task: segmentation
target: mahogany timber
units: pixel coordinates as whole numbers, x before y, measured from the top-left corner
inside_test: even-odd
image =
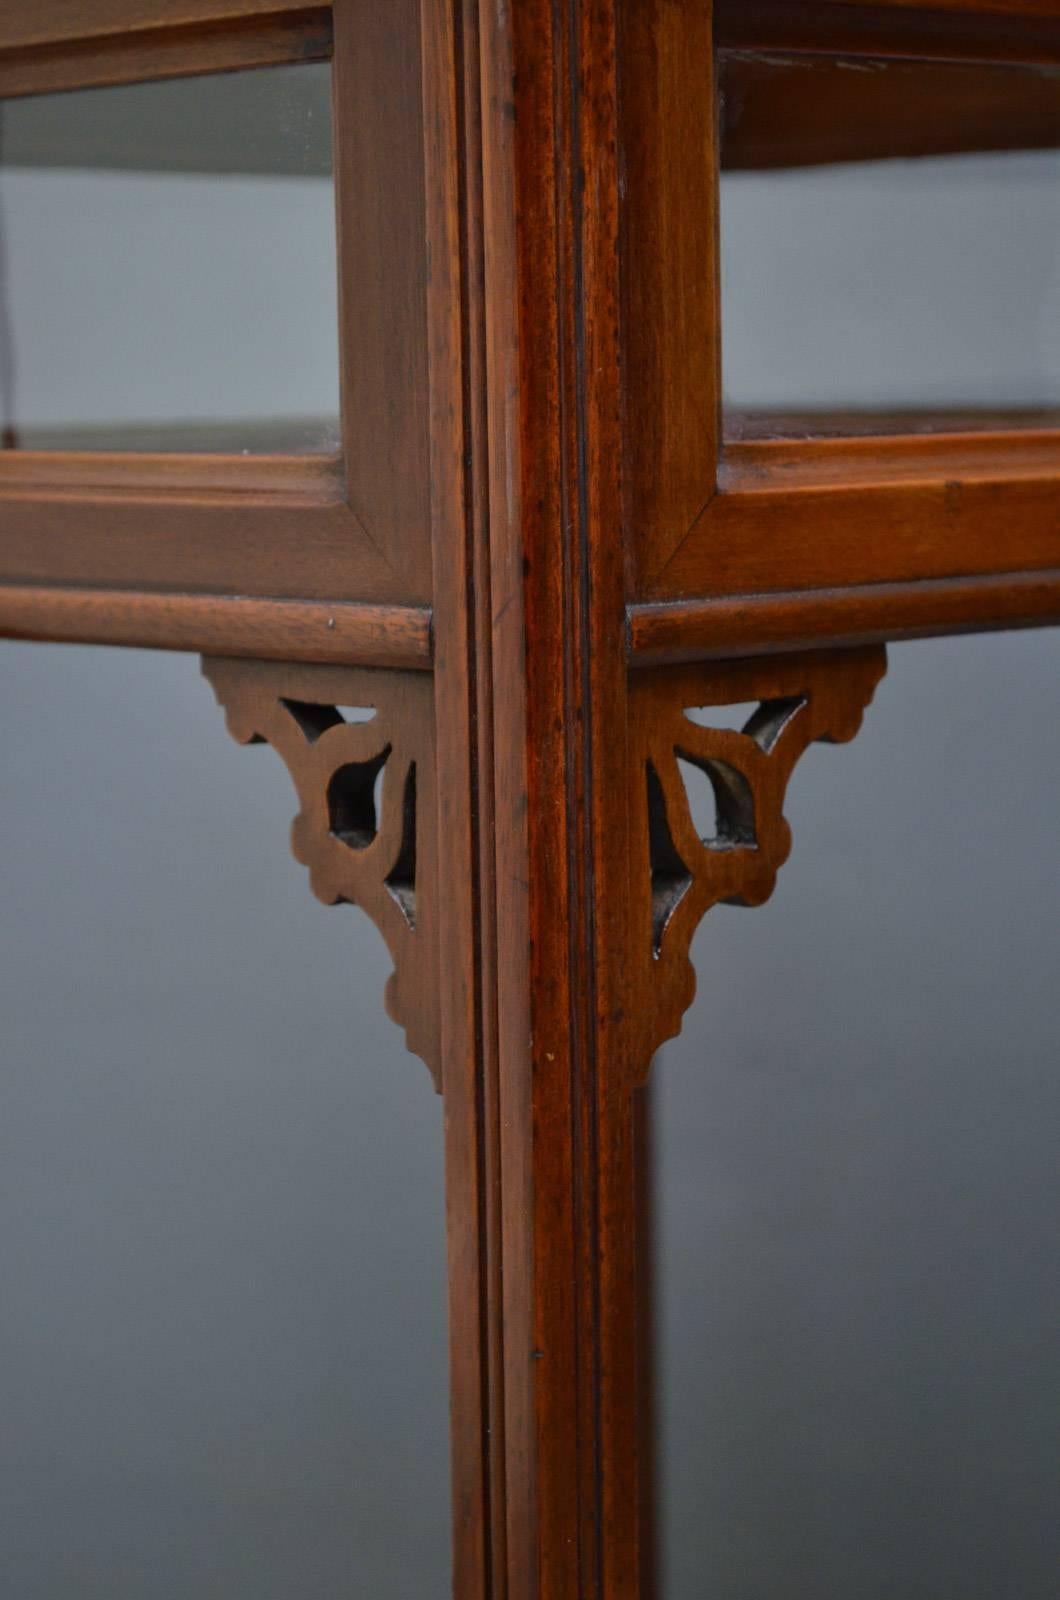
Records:
[[[643,570],[641,598],[734,595],[780,589],[819,588],[984,574],[1002,574],[1060,567],[1060,522],[1056,509],[1060,483],[1060,432],[874,439],[785,441],[728,445],[720,467],[718,489],[691,527],[662,545],[654,571]]]
[[[678,1033],[697,986],[689,948],[702,917],[718,904],[756,906],[768,899],[792,848],[792,833],[783,813],[786,791],[794,769],[815,742],[846,743],[856,735],[887,665],[881,645],[855,650],[813,652],[659,668],[634,674],[629,688],[629,804],[636,864],[631,885],[632,937],[627,955],[627,988],[636,999],[629,1027],[637,1036],[630,1063],[645,1081],[656,1049]],[[688,773],[697,771],[708,779],[717,813],[716,832],[705,839],[694,818],[688,791]],[[740,731],[711,724],[711,710],[758,701],[759,705]]]
[[[427,320],[428,250],[420,15],[420,0],[387,0],[383,5],[354,0],[336,0],[334,7],[334,148],[339,270],[339,342],[346,501],[390,570],[392,587],[386,597],[421,603],[430,601],[432,565]]]
[[[355,662],[366,667],[429,669],[432,663],[431,611],[427,608],[375,605],[363,602],[316,602],[235,596],[156,593],[25,585],[0,585],[0,636],[26,640],[93,643],[309,662]]]
[[[981,60],[992,62],[1048,62],[1060,59],[1060,19],[1051,0],[993,0],[953,0],[953,4],[921,5],[918,0],[879,0],[875,5],[849,0],[717,0],[717,40],[721,47],[773,51],[805,50],[914,59]]]
[[[726,409],[725,432],[727,443],[776,442],[787,440],[848,440],[855,437],[907,436],[911,439],[942,435],[995,434],[1025,436],[1029,432],[1055,432],[1060,424],[1060,408],[1053,406],[1015,407],[996,410],[971,406],[927,408],[922,406],[872,409]]]
[[[241,745],[269,744],[284,760],[298,795],[299,809],[291,828],[291,851],[308,872],[312,890],[326,906],[355,905],[366,911],[384,937],[395,965],[386,987],[386,1010],[406,1032],[408,1048],[423,1059],[438,1090],[442,1089],[439,1032],[438,927],[435,728],[430,677],[418,673],[205,657],[201,667],[224,711],[229,732]],[[348,721],[342,711],[349,706],[373,710],[368,720]]]
[[[405,580],[342,499],[329,493],[289,493],[276,473],[277,488],[230,493],[196,486],[195,468],[188,466],[185,489],[79,490],[73,482],[67,491],[0,486],[0,584],[48,582],[146,592],[162,590],[264,597],[426,604],[431,596]]]
[[[4,50],[0,55],[0,98],[187,75],[327,59],[332,49],[332,17],[330,7],[319,8],[195,27],[161,27],[98,38]]]
[[[715,121],[709,0],[682,0],[682,4],[621,7],[621,15],[637,19],[617,31],[621,124],[623,321],[625,388],[626,515],[631,536],[627,601],[708,598],[1060,568],[1060,431],[1017,430],[991,434],[720,443],[721,389],[716,278],[703,267],[716,251],[717,181],[696,197],[684,192],[698,161],[663,161],[645,152],[662,146],[652,113],[656,104],[680,105],[685,149],[711,149]],[[850,13],[840,0],[818,7],[822,28]],[[662,61],[668,73],[665,103],[643,85],[657,79]],[[807,8],[789,2],[786,15],[803,15]]]
[[[1007,574],[1003,581],[990,575],[736,596],[634,604],[628,610],[630,663],[635,666],[791,650],[801,650],[820,643],[842,645],[1049,624],[1060,618],[1060,569]]]
[[[816,55],[778,59],[775,54],[723,52],[718,56],[721,79],[721,170],[768,170],[824,164],[935,156],[979,151],[1044,150],[1060,147],[1060,79],[1032,68],[970,62],[892,61],[880,72],[850,72],[850,57]]]
[[[616,44],[620,83],[622,203],[619,245],[624,355],[625,459],[624,519],[637,536],[629,556],[631,593],[670,547],[675,531],[690,528],[714,492],[720,439],[720,317],[717,261],[716,122],[712,81],[711,0],[644,0],[619,7]]]
[[[605,1106],[627,1081],[611,1039],[620,1032],[623,902],[628,874],[622,803],[603,807],[593,796],[624,794],[625,666],[622,649],[621,430],[614,8],[604,0],[573,7],[528,0],[517,7],[484,11],[484,141],[494,710],[499,1058],[502,1140],[509,1600],[578,1600],[638,1593],[636,1382],[628,1383],[636,1291],[626,1244],[615,1254],[613,1224],[629,1221],[629,1207],[612,1205],[609,1174],[632,1186],[632,1167]]]
[[[0,50],[44,47],[164,27],[168,29],[249,19],[270,23],[274,18],[321,11],[319,0],[162,0],[48,0],[0,0]]]
[[[929,0],[926,5],[923,0],[873,0],[876,9],[883,13],[939,12],[963,18],[990,15],[1014,25],[1028,19],[1055,16],[1055,0]],[[860,8],[862,0],[810,0],[814,4],[841,15],[845,9]],[[799,5],[800,0],[786,0],[793,10]]]
[[[432,594],[426,334],[427,250],[419,0],[394,0],[384,8],[338,0],[334,6],[334,137],[340,289],[339,356],[343,419],[343,461],[182,457],[58,456],[52,465],[31,452],[6,451],[0,461],[0,581],[68,584],[429,605]],[[15,46],[76,42],[100,35],[99,50],[110,51],[105,29],[152,27],[160,40],[169,27],[269,14],[273,8],[224,0],[186,0],[165,6],[163,30],[157,6],[70,3],[34,8],[32,25],[23,7],[0,6],[0,68]],[[188,71],[204,65],[194,33],[180,39]],[[319,21],[319,7],[285,6],[282,13],[303,12]],[[77,58],[91,71],[91,48]],[[175,45],[167,66],[178,71]]]
[[[470,95],[464,66],[477,50],[475,6],[425,4],[422,8],[422,90],[427,232],[430,258],[425,345],[429,402],[431,539],[436,617],[434,704],[437,733],[438,916],[441,963],[439,1003],[445,1112],[447,1245],[450,1318],[451,1476],[453,1531],[452,1594],[478,1600],[504,1596],[505,1534],[502,1298],[500,1291],[500,1187],[495,1060],[494,939],[489,905],[493,815],[489,776],[489,645],[476,639],[488,597],[488,575],[483,572],[485,444],[482,321],[481,210],[477,194],[481,162],[476,99]]]

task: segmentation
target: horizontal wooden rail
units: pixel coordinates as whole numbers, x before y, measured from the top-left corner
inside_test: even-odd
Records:
[[[1055,62],[1060,48],[1060,29],[1055,0],[936,0],[929,7],[920,0],[802,0],[716,0],[715,21],[717,44],[722,48],[764,51],[797,51],[914,59]]]
[[[432,663],[432,622],[429,608],[350,602],[336,603],[214,595],[202,595],[12,584],[0,587],[0,637],[39,641],[74,642],[200,652],[229,656],[347,664],[370,667],[429,669]]]
[[[0,586],[52,586],[133,594],[198,594],[315,601],[417,606],[430,603],[429,582],[417,581],[412,560],[389,559],[381,534],[369,531],[349,504],[340,460],[324,457],[239,457],[199,455],[72,454],[12,450],[0,453]],[[408,533],[406,549],[411,552],[416,529]]]
[[[1060,431],[1012,432],[911,437],[744,442],[727,446],[718,470],[718,491],[703,507],[692,526],[675,541],[659,542],[664,562],[653,572],[644,560],[635,592],[638,599],[668,602],[707,596],[714,598],[867,589],[973,577],[1003,585],[1009,573],[1052,572],[1060,567]]]
[[[856,644],[1060,622],[1060,569],[1030,572],[867,585],[844,588],[633,604],[628,611],[628,649],[634,666],[800,650],[822,646]]]
[[[331,12],[326,7],[262,17],[181,27],[163,27],[0,51],[0,96],[8,97],[326,59],[332,52]]]
[[[262,19],[323,11],[319,0],[168,0],[163,7],[158,0],[28,0],[0,0],[0,51],[26,49],[135,32]]]

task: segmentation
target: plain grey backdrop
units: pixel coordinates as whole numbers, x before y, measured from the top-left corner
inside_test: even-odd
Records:
[[[235,746],[193,657],[0,644],[0,820],[0,1596],[17,1600],[341,1600],[357,1595],[403,1600],[448,1594],[447,1382],[441,1100],[381,1007],[390,960],[374,928],[351,907],[321,907],[287,848],[295,790],[271,749]]]
[[[833,1595],[869,1600],[1055,1600],[1060,1576],[1060,996],[1057,925],[1060,908],[1060,630],[892,646],[890,670],[853,745],[811,747],[795,772],[786,808],[795,844],[772,901],[757,910],[721,907],[706,917],[693,947],[700,988],[682,1037],[659,1053],[654,1070],[662,1562],[664,1600],[814,1600]]]

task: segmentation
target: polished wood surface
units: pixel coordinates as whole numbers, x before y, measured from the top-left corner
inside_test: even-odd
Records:
[[[321,12],[320,0],[38,0],[30,7],[17,0],[0,0],[0,50],[51,47],[131,32],[199,26],[205,28],[221,23],[251,19],[273,27],[277,18]]]
[[[701,917],[718,904],[757,906],[769,898],[793,845],[783,811],[786,789],[795,768],[813,742],[846,743],[856,735],[887,665],[884,649],[876,648],[722,662],[708,667],[673,666],[637,673],[630,687],[629,804],[641,866],[635,875],[631,914],[637,942],[627,978],[638,1037],[633,1062],[645,1076],[656,1049],[679,1031],[697,985],[689,949]],[[709,784],[714,831],[704,837],[693,816],[689,790],[697,774]],[[711,713],[732,705],[754,706],[740,730],[711,725]]]
[[[1060,19],[1051,0],[948,0],[939,6],[917,0],[775,0],[716,0],[716,39],[720,45],[742,49],[799,50],[920,60],[1050,63],[1060,59]]]
[[[638,603],[628,608],[629,655],[632,665],[725,658],[735,653],[765,653],[804,649],[816,643],[843,645],[1054,623],[1060,611],[1060,568],[1007,575],[1002,585],[991,575],[786,591],[770,594]]]
[[[320,7],[285,7],[310,21],[314,53],[333,48],[335,177],[340,293],[339,356],[343,420],[342,459],[219,458],[38,454],[11,450],[0,453],[0,582],[46,582],[307,599],[430,604],[431,558],[426,330],[427,258],[419,7],[415,0],[382,9],[339,0],[326,41],[319,39]],[[109,60],[114,46],[105,29],[135,31],[151,21],[158,50],[168,36],[167,70],[211,70],[216,32],[186,31],[190,21],[221,23],[271,12],[273,8],[206,1],[165,7],[60,5],[42,35],[19,23],[14,7],[0,13],[0,72],[19,73],[20,45],[49,43],[59,61],[75,42],[74,61],[92,82],[94,52]],[[297,60],[306,37],[292,21],[287,35]],[[268,41],[284,30],[273,12],[264,32]]]
[[[721,52],[719,63],[722,117],[720,138],[721,170],[773,170],[825,164],[934,157],[975,152],[1056,149],[1060,144],[1060,78],[1046,70],[993,64],[907,61],[873,62],[871,70],[852,71],[849,57],[792,54],[787,60],[756,53]]]
[[[122,591],[46,585],[15,584],[0,586],[0,636],[41,641],[86,642],[256,658],[294,659],[306,662],[357,661],[361,666],[430,669],[433,652],[431,611],[424,607],[374,605],[365,601],[329,603],[285,600],[256,600],[249,597],[142,592],[130,595]]]
[[[746,595],[778,589],[841,587],[992,573],[1002,585],[1009,574],[1057,567],[1056,493],[1060,482],[1060,435],[1005,434],[826,441],[783,441],[729,446],[719,468],[718,490],[691,526],[663,544],[637,598],[681,598],[691,595]],[[1004,525],[999,524],[999,503],[1004,505]]]
[[[204,657],[203,670],[225,714],[228,730],[241,745],[268,743],[284,759],[301,804],[291,830],[291,850],[309,874],[312,890],[325,905],[356,905],[365,910],[383,934],[395,964],[386,992],[387,1011],[406,1032],[409,1049],[423,1058],[439,1090],[441,1086],[438,1014],[437,867],[434,787],[435,769],[431,682],[427,676],[338,667]],[[360,721],[349,720],[350,707],[368,715]]]
[[[785,443],[768,459],[718,446],[713,192],[696,196],[697,166],[663,159],[666,114],[682,125],[686,149],[711,148],[704,7],[600,4],[523,7],[489,57],[487,149],[487,322],[491,338],[491,553],[502,1141],[509,1589],[514,1596],[653,1596],[651,1396],[644,1396],[648,1240],[644,1232],[640,1088],[660,1033],[676,1026],[690,990],[650,954],[650,833],[643,754],[691,703],[820,699],[808,736],[851,737],[883,664],[878,651],[700,666],[697,658],[887,634],[1058,618],[1057,449],[1051,437],[840,444],[836,449]],[[792,616],[745,626],[745,606],[769,608],[785,588]],[[778,789],[764,816],[777,852],[787,850]],[[688,621],[660,637],[670,597],[687,592]],[[701,614],[731,589],[717,634],[695,633]],[[625,607],[632,636],[653,668],[623,661]],[[927,578],[942,571],[954,580],[945,594]],[[703,851],[683,822],[685,852]],[[820,609],[798,612],[804,592]],[[865,512],[879,524],[862,539]],[[733,516],[732,534],[710,518]]]
[[[488,600],[487,575],[480,570],[484,528],[484,481],[481,216],[463,171],[480,160],[477,109],[462,67],[477,51],[475,7],[427,5],[422,12],[426,222],[429,245],[426,357],[429,390],[430,520],[436,617],[434,691],[437,740],[439,942],[444,972],[439,998],[446,1141],[446,1213],[450,1309],[451,1479],[453,1510],[453,1592],[475,1600],[505,1593],[505,1539],[503,1310],[500,1288],[500,1183],[495,1076],[495,1004],[490,869],[493,813],[488,799],[490,662],[478,631]]]
[[[1052,0],[852,4],[836,0],[707,0],[336,1],[334,9],[233,0],[49,0],[32,9],[0,3],[0,86],[71,85],[334,52],[344,434],[340,458],[2,454],[0,458],[0,633],[201,650],[238,739],[274,742],[296,776],[304,818],[295,842],[324,896],[361,900],[385,929],[400,970],[394,1007],[445,1095],[455,1594],[462,1600],[652,1600],[655,1591],[643,1099],[653,1051],[692,997],[687,948],[695,922],[720,898],[762,899],[789,848],[783,786],[817,737],[851,738],[882,671],[884,639],[1060,621],[1060,432],[1045,428],[814,439],[722,438],[719,372],[715,46],[1060,62],[1060,30]],[[719,821],[713,840],[693,826],[681,762],[709,781]],[[759,704],[741,733],[689,722],[688,707]],[[366,775],[389,740],[397,781],[372,817]],[[350,697],[376,704],[388,741],[335,720]],[[808,104],[792,106],[808,148],[830,133]],[[761,120],[744,160],[777,160]],[[415,762],[415,818],[404,801]],[[877,138],[860,126],[847,147]]]
[[[169,26],[105,34],[98,38],[78,38],[62,45],[52,40],[22,48],[0,46],[0,98],[56,91],[329,58],[332,48],[332,14],[330,8],[319,7],[262,17],[240,18],[207,26]]]
[[[650,1],[621,8],[616,39],[622,94],[624,200],[619,214],[622,291],[621,321],[625,363],[625,513],[644,550],[667,551],[676,531],[691,526],[714,492],[720,431],[720,322],[717,229],[715,97],[711,80],[711,12],[709,0]]]

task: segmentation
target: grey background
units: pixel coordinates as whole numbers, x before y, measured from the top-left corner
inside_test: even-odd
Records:
[[[331,177],[331,62],[316,62],[27,97],[0,103],[0,146],[5,166],[230,174],[238,172],[295,177]]]
[[[773,899],[759,910],[720,907],[706,917],[693,947],[700,989],[682,1035],[654,1064],[661,1536],[664,1600],[809,1600],[842,1595],[864,1600],[1054,1600],[1060,1571],[1060,1174],[1060,968],[1057,960],[1060,631],[892,646],[890,672],[855,744],[812,747],[795,773],[786,807],[795,843]]]
[[[1060,403],[1060,152],[1039,150],[781,171],[726,173],[721,186],[725,401],[737,409],[937,407],[1054,407]]]
[[[287,847],[295,791],[272,750],[235,746],[193,658],[7,643],[0,651],[0,1283],[0,1593],[8,1600],[341,1600],[357,1595],[403,1600],[448,1593],[447,1379],[441,1101],[381,1007],[390,960],[374,928],[354,909],[320,907]]]
[[[331,175],[330,65],[311,64],[0,102],[0,421],[17,425],[22,443],[31,448],[330,451],[337,449],[339,404],[334,193]]]

